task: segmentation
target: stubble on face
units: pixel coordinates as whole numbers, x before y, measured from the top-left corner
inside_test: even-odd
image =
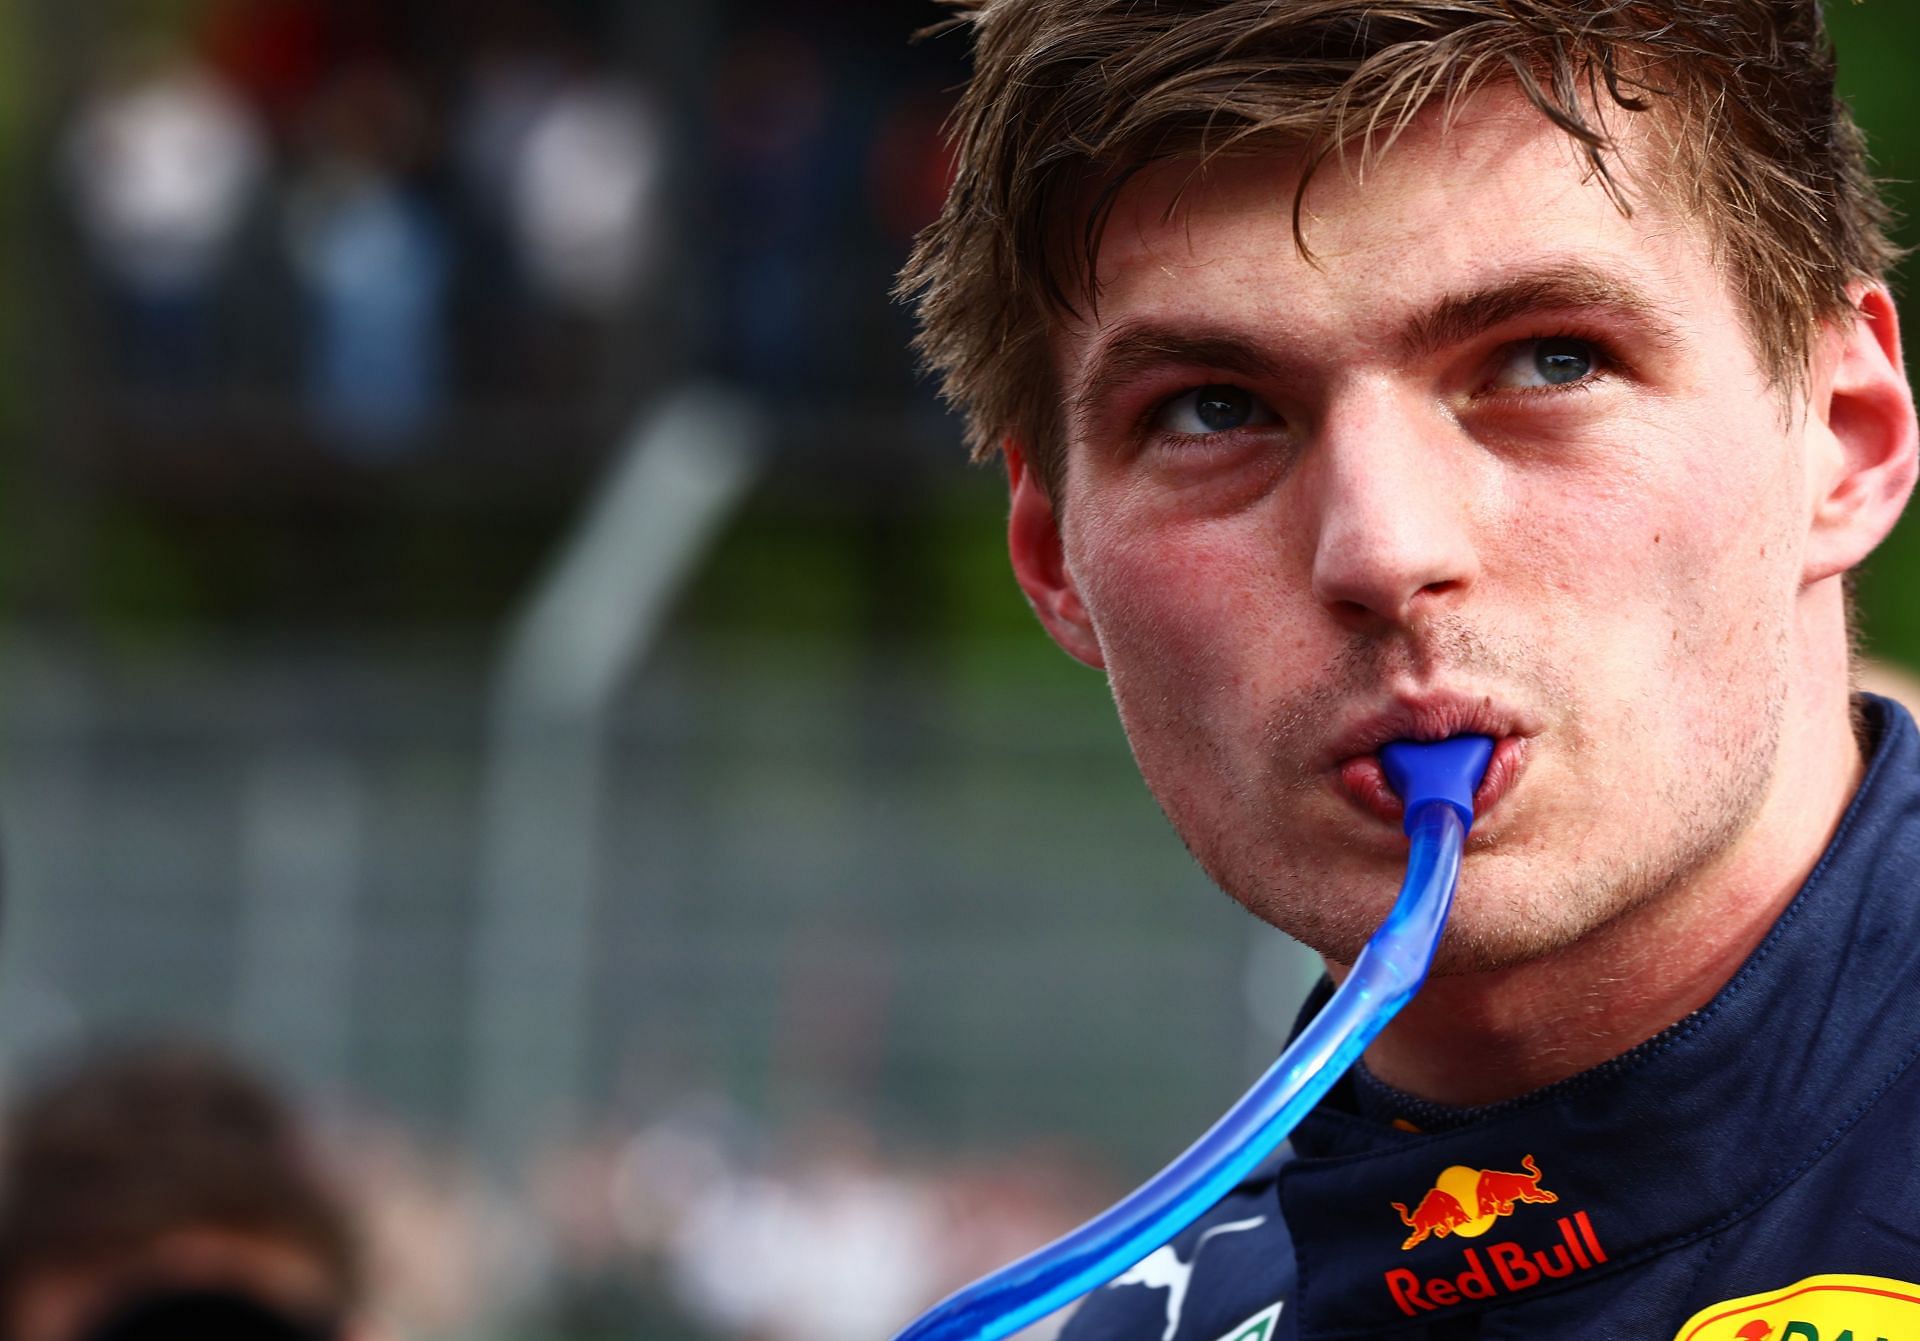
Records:
[[[1362,844],[1352,837],[1314,851],[1283,813],[1325,787],[1309,762],[1343,705],[1380,698],[1382,685],[1410,670],[1502,686],[1509,700],[1537,706],[1552,723],[1552,747],[1577,759],[1602,748],[1587,730],[1579,670],[1545,661],[1516,638],[1486,634],[1464,615],[1444,615],[1392,637],[1354,637],[1317,676],[1274,702],[1260,734],[1260,753],[1274,764],[1266,778],[1234,784],[1231,812],[1246,827],[1235,833],[1211,820],[1216,810],[1154,787],[1176,832],[1213,881],[1250,912],[1338,964],[1350,964],[1382,921],[1397,887],[1398,869],[1381,865],[1376,889],[1362,897],[1328,874]],[[1497,863],[1522,863],[1531,848],[1555,835],[1470,837],[1458,902],[1433,970],[1443,976],[1493,972],[1546,958],[1646,906],[1676,896],[1733,848],[1754,822],[1773,780],[1784,710],[1789,641],[1786,623],[1764,620],[1749,631],[1759,636],[1746,653],[1763,658],[1776,691],[1719,701],[1686,742],[1655,740],[1650,705],[1608,704],[1605,715],[1626,724],[1627,733],[1613,732],[1613,749],[1629,751],[1691,750],[1694,768],[1641,799],[1640,841],[1630,848],[1587,849],[1578,865],[1558,867],[1526,895],[1482,903],[1482,877]],[[1725,633],[1695,609],[1679,625],[1673,661],[1698,666],[1727,651]]]

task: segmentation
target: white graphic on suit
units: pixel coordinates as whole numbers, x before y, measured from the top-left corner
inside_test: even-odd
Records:
[[[1207,1229],[1196,1242],[1192,1258],[1183,1264],[1171,1244],[1161,1247],[1130,1269],[1110,1282],[1110,1288],[1125,1285],[1141,1285],[1151,1288],[1165,1288],[1169,1291],[1166,1303],[1168,1321],[1161,1341],[1172,1341],[1177,1332],[1192,1274],[1207,1243],[1215,1236],[1254,1229],[1266,1222],[1266,1216],[1221,1224]]]

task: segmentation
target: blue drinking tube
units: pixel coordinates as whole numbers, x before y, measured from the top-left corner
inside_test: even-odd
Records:
[[[1405,807],[1404,828],[1410,839],[1407,871],[1395,903],[1327,1004],[1242,1099],[1170,1165],[1106,1212],[1043,1248],[948,1297],[899,1333],[893,1341],[999,1341],[1130,1268],[1187,1227],[1263,1162],[1424,983],[1448,916],[1473,815],[1473,797],[1491,757],[1493,741],[1483,736],[1456,736],[1436,743],[1394,742],[1381,749],[1382,765]]]

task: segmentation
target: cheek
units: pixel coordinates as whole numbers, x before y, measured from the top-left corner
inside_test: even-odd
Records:
[[[1799,546],[1795,533],[1798,502],[1797,463],[1782,441],[1780,425],[1771,422],[1730,424],[1718,440],[1702,437],[1689,444],[1695,457],[1662,499],[1656,543],[1644,546],[1643,557],[1650,571],[1650,589],[1663,592],[1672,619],[1669,642],[1695,659],[1683,669],[1699,675],[1709,668],[1703,658],[1720,659],[1734,646],[1762,647],[1780,635],[1793,616]]]
[[[1304,674],[1291,645],[1285,590],[1270,537],[1262,548],[1248,534],[1261,528],[1215,520],[1114,528],[1069,544],[1069,560],[1100,640],[1111,691],[1137,764],[1164,808],[1188,827],[1205,824],[1223,781],[1260,769],[1258,754],[1276,689]]]
[[[1286,623],[1286,584],[1271,536],[1254,537],[1263,529],[1242,519],[1135,524],[1122,521],[1068,540],[1068,561],[1095,627],[1118,697],[1134,686],[1174,681],[1196,696],[1241,683],[1249,665],[1270,660]]]
[[[1516,520],[1533,515],[1510,568],[1520,576],[1516,603],[1524,610],[1532,590],[1552,594],[1529,619],[1544,645],[1556,648],[1585,701],[1583,711],[1595,739],[1633,740],[1649,732],[1664,737],[1726,702],[1747,701],[1760,685],[1732,681],[1770,676],[1785,623],[1792,618],[1792,456],[1781,447],[1780,426],[1735,413],[1710,426],[1637,425],[1626,447],[1594,455],[1595,468],[1567,467],[1558,479],[1534,479]]]
[[[1511,503],[1513,569],[1550,590],[1556,590],[1588,607],[1588,617],[1650,618],[1655,611],[1693,605],[1705,594],[1749,585],[1759,568],[1777,568],[1786,527],[1782,508],[1790,492],[1777,424],[1760,425],[1729,417],[1719,424],[1686,426],[1640,422],[1623,426],[1615,441],[1548,468],[1519,473]]]

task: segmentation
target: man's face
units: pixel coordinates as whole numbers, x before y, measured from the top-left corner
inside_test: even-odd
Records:
[[[1374,752],[1384,740],[1477,732],[1497,738],[1442,969],[1489,967],[1549,953],[1735,851],[1772,783],[1809,527],[1803,417],[1763,373],[1704,232],[1643,193],[1624,217],[1556,131],[1510,92],[1477,97],[1447,130],[1428,113],[1356,183],[1331,162],[1307,195],[1308,262],[1295,248],[1290,211],[1298,164],[1288,157],[1216,162],[1170,213],[1190,164],[1158,169],[1126,188],[1102,245],[1098,317],[1058,335],[1053,349],[1066,400],[1067,456],[1055,508],[1065,582],[1085,612],[1077,653],[1104,666],[1141,770],[1178,830],[1215,880],[1255,912],[1337,960],[1350,961],[1391,902],[1406,846]]]

